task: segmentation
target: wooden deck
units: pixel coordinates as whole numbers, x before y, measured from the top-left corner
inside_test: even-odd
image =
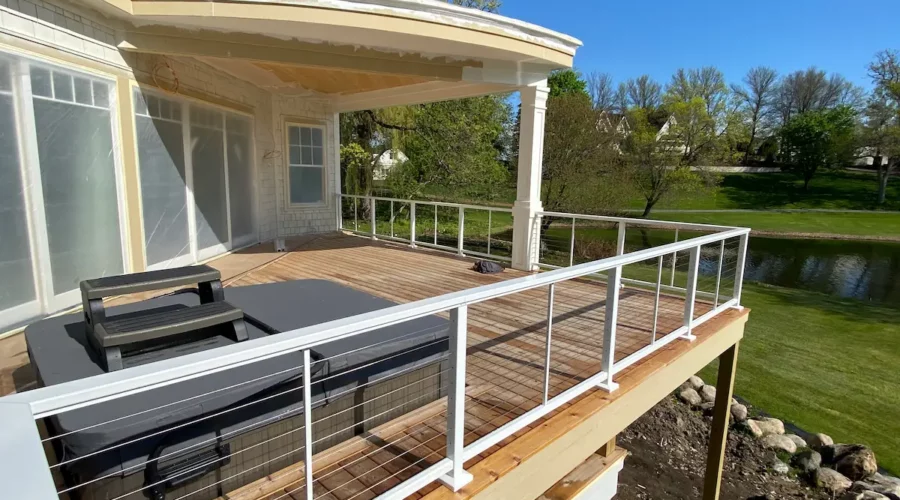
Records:
[[[228,287],[289,280],[315,278],[328,279],[399,303],[403,303],[527,275],[511,269],[497,275],[483,275],[473,271],[470,259],[351,236],[333,235],[296,240],[294,250],[280,255],[257,248],[235,253],[210,264],[223,269]],[[545,287],[469,306],[467,364],[466,439],[467,445],[542,403],[548,294]],[[443,401],[437,401],[407,416],[388,423],[337,447],[319,452],[314,458],[315,498],[340,500],[371,499],[444,457],[446,408]],[[606,292],[604,284],[591,280],[574,280],[556,285],[554,305],[550,398],[600,371]],[[654,293],[626,287],[621,294],[615,357],[620,359],[649,344],[653,328]],[[302,463],[226,495],[230,499],[254,500],[258,499],[305,498]],[[3,366],[2,389],[4,393],[33,386],[21,335],[0,341]],[[683,298],[662,296],[656,337],[661,337],[682,325]],[[467,463],[468,469],[550,419],[551,414]],[[419,498],[439,488],[436,482],[410,498]],[[697,316],[711,309],[709,303],[697,301]]]

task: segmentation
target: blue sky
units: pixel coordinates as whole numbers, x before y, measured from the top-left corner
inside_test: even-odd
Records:
[[[876,52],[888,48],[900,49],[900,32],[895,28],[900,15],[900,0],[681,0],[503,0],[501,14],[535,23],[579,38],[584,44],[575,57],[576,68],[586,73],[594,70],[611,73],[617,81],[647,73],[661,83],[666,83],[676,68],[714,65],[722,70],[728,82],[738,82],[751,66],[768,65],[783,73],[814,66],[829,72],[837,72],[867,89],[871,87],[866,68]]]

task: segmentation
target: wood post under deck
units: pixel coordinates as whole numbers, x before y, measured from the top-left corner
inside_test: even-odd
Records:
[[[718,500],[719,498],[726,447],[730,416],[730,411],[739,346],[739,341],[720,355],[716,387],[716,397],[708,451],[707,468],[704,483],[703,500]]]

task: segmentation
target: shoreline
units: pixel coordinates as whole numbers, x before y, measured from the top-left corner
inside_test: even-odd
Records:
[[[853,241],[870,241],[879,242],[900,243],[900,236],[859,235],[854,235],[830,233],[806,232],[791,232],[760,230],[753,230],[751,227],[751,236],[774,238],[799,239],[813,239],[830,240]]]

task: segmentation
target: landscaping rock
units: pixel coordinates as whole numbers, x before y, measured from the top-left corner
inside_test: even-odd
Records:
[[[745,421],[741,425],[741,427],[754,437],[759,438],[763,437],[763,432],[759,426],[757,421],[750,419]]]
[[[814,485],[836,495],[841,494],[847,490],[852,486],[852,481],[835,470],[823,467],[817,470],[814,476]]]
[[[790,468],[787,464],[776,458],[777,459],[773,459],[770,465],[770,468],[773,473],[780,475],[786,475],[790,472]]]
[[[826,463],[832,464],[836,462],[845,455],[855,450],[857,447],[863,445],[843,444],[834,444],[822,447],[820,451],[823,457],[823,461]]]
[[[889,497],[880,494],[873,491],[869,491],[859,492],[848,491],[838,499],[843,500],[890,500]]]
[[[807,440],[808,446],[814,450],[819,451],[826,446],[830,446],[834,444],[833,440],[830,436],[821,433],[817,433],[810,436]]]
[[[743,422],[747,419],[748,415],[748,410],[746,406],[738,403],[736,404],[732,404],[731,409],[731,415],[734,421],[739,423]]]
[[[814,450],[808,449],[800,452],[793,456],[791,461],[792,465],[805,474],[812,474],[821,467],[822,459],[821,454]]]
[[[686,383],[690,385],[694,390],[699,390],[705,385],[706,385],[704,381],[698,376],[694,375],[689,378]]]
[[[871,490],[879,493],[885,495],[892,500],[900,500],[900,479],[883,475],[879,473],[876,473],[869,478],[868,478],[864,484],[871,486]]]
[[[877,472],[877,464],[874,452],[868,447],[861,445],[854,445],[853,447],[840,455],[837,454],[834,469],[852,480],[863,480],[871,476]]]
[[[716,397],[716,388],[709,385],[705,385],[700,389],[699,394],[703,400],[703,401],[708,402],[714,402]]]
[[[785,438],[786,437],[790,439],[794,442],[798,449],[802,448],[806,448],[808,446],[806,441],[799,436],[795,434],[785,434]]]
[[[678,393],[678,398],[684,402],[692,406],[699,405],[702,401],[701,397],[696,390],[692,389],[685,389]]]
[[[698,409],[702,410],[704,414],[712,414],[715,404],[714,402],[704,402],[699,405],[698,404]]]
[[[761,419],[752,419],[747,422],[755,422],[758,427],[761,431],[763,435],[783,435],[785,432],[784,425],[780,420],[772,418],[763,418]]]
[[[796,444],[786,436],[773,434],[770,434],[763,437],[761,442],[766,447],[778,451],[784,451],[791,454],[795,453],[797,450]]]

